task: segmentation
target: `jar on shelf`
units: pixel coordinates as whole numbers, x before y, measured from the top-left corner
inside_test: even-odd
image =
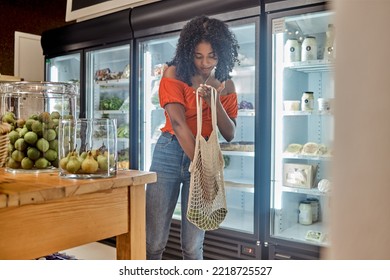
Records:
[[[305,91],[307,92],[303,92],[301,99],[301,110],[304,111],[312,111],[314,108],[314,93],[310,91]]]
[[[297,39],[293,38],[291,39],[287,39],[284,48],[284,62],[288,63],[291,62],[296,62],[301,60],[301,47]]]
[[[308,36],[303,40],[302,44],[301,53],[302,51],[301,58],[302,61],[317,60],[317,42],[315,37],[313,36]]]
[[[335,57],[335,28],[333,24],[328,24],[328,28],[326,32],[326,39],[323,56],[323,59],[326,60],[332,61]]]
[[[304,200],[306,201],[301,201],[299,205],[299,211],[298,220],[300,224],[305,225],[309,225],[313,223],[313,219],[312,208],[310,201],[308,201]]]
[[[12,129],[8,134],[9,141],[8,152],[8,158],[5,164],[7,172],[40,172],[57,170],[58,164],[58,126],[61,118],[74,118],[75,116],[78,91],[77,85],[70,83],[40,82],[13,82],[5,85],[1,88],[0,99],[0,114],[2,121],[11,124]]]
[[[59,151],[58,149],[60,177],[68,178],[80,178],[84,179],[93,178],[105,178],[115,176],[117,172],[117,123],[116,119],[101,118],[97,119],[64,119],[60,121],[59,128]]]
[[[312,209],[312,221],[313,223],[318,221],[319,219],[319,200],[316,198],[308,198],[307,201],[310,202]]]

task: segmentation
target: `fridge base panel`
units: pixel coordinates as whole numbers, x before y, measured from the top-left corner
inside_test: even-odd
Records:
[[[206,232],[204,244],[204,260],[242,260],[261,259],[261,246],[258,246],[257,241],[247,240],[241,236],[237,235],[234,238],[227,235],[221,230],[214,231],[210,231]],[[182,259],[182,256],[180,242],[180,221],[174,220],[171,225],[171,229],[167,246],[163,256],[163,260],[178,260]]]

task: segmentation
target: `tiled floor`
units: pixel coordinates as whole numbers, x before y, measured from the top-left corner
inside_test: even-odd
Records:
[[[84,260],[115,260],[116,258],[116,248],[112,247],[98,242],[94,242],[92,243],[73,248],[62,251],[60,252],[66,254],[70,256],[74,256],[77,258],[75,259]]]

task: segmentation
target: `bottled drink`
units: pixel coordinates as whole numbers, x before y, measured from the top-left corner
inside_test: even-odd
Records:
[[[324,60],[331,60],[335,58],[335,44],[334,46],[335,40],[334,42],[335,36],[335,29],[333,24],[329,24],[328,27],[326,34],[326,39],[323,56]]]
[[[301,59],[302,61],[315,60],[317,59],[317,42],[315,37],[313,36],[307,36],[304,40],[302,44],[302,49],[301,47],[302,52]]]

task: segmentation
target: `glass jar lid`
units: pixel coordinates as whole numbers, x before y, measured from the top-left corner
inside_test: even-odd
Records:
[[[32,94],[55,95],[58,94],[65,95],[74,96],[78,95],[79,89],[77,84],[70,83],[54,82],[14,82],[5,84],[2,88],[1,91],[7,95]]]

